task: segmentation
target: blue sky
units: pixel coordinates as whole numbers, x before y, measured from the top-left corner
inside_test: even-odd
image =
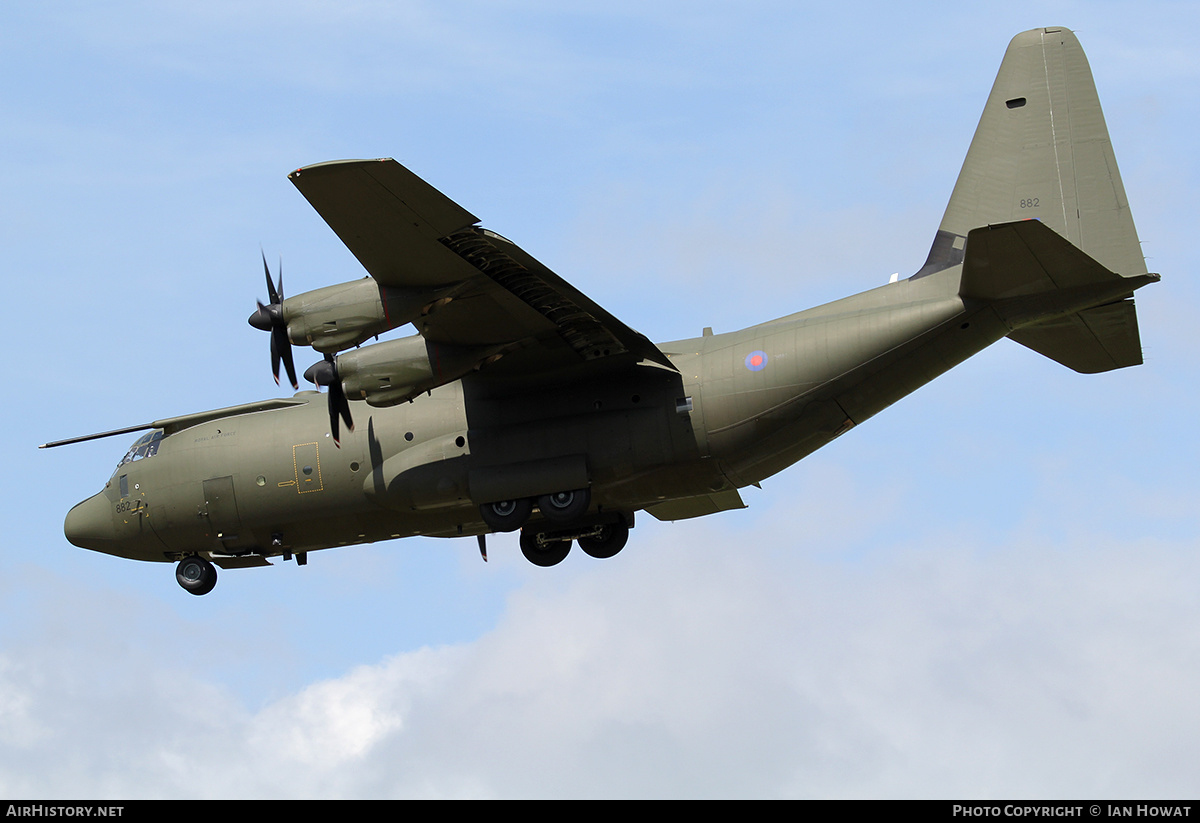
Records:
[[[1200,14],[1190,3],[826,4],[773,3],[30,3],[0,9],[0,251],[8,296],[3,487],[11,507],[0,562],[0,794],[45,797],[1184,797],[1200,792],[1197,512],[1195,225]],[[285,178],[291,168],[332,158],[394,156],[653,340],[738,328],[878,285],[921,266],[1009,37],[1045,24],[1074,28],[1088,53],[1149,266],[1164,282],[1138,293],[1145,366],[1084,378],[1005,340],[746,496],[749,509],[680,524],[640,520],[626,551],[606,563],[575,555],[549,571],[525,563],[512,540],[494,539],[486,566],[472,541],[410,540],[314,554],[308,565],[226,572],[211,596],[186,596],[167,564],[137,564],[72,548],[61,535],[68,507],[99,489],[128,444],[122,439],[38,452],[41,442],[274,395],[266,338],[245,323],[263,289],[258,249],[283,260],[289,294],[359,277],[362,269]]]

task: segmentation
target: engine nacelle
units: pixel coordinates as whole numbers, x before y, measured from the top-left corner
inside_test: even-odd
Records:
[[[455,380],[499,356],[498,348],[452,347],[427,342],[420,334],[408,337],[374,344],[337,355],[336,372],[348,399],[363,399],[370,405],[380,407],[396,405],[427,391]]]
[[[318,289],[284,299],[283,313],[290,342],[299,345],[310,345],[319,352],[336,352],[351,348],[378,334],[408,323],[418,317],[426,306],[437,298],[435,290],[398,288],[381,286],[371,277]]]

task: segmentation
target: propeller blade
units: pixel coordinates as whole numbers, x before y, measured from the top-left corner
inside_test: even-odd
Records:
[[[282,280],[281,263],[280,266],[280,282],[279,291],[277,292],[272,280],[267,262],[265,258],[265,253],[261,251],[269,299],[271,304],[282,304]]]
[[[330,429],[336,446],[340,449],[339,419],[344,420],[348,431],[353,432],[354,428],[348,402],[339,382],[329,386],[328,403],[330,422]]]
[[[278,384],[278,363],[275,358],[277,349],[281,358],[290,382],[295,390],[299,388],[294,363],[290,341],[287,336],[286,324],[278,324],[272,330],[272,348],[273,358],[272,367]]]
[[[272,329],[270,341],[270,350],[272,371],[277,385],[279,384],[279,373],[280,357],[277,346],[276,337]]]
[[[339,416],[333,388],[331,386],[328,396],[328,410],[330,421],[330,430],[336,447],[340,449],[339,422]]]
[[[345,395],[340,378],[337,372],[336,361],[332,354],[326,353],[323,360],[310,366],[304,373],[305,379],[319,386],[329,387],[327,399],[330,422],[330,430],[336,445],[340,448],[340,431],[339,420],[344,421],[348,431],[353,432],[354,426],[348,400]]]
[[[354,427],[348,401],[341,386],[341,381],[337,380],[329,388],[329,410],[331,425],[331,432],[336,445],[340,448],[339,427],[339,417],[344,421],[349,432],[353,432]]]
[[[253,327],[271,334],[271,354],[272,372],[276,383],[279,384],[279,368],[282,361],[294,390],[299,388],[296,376],[290,341],[287,332],[287,325],[283,312],[284,293],[283,289],[282,260],[279,265],[278,287],[273,283],[264,252],[262,256],[269,301],[268,305],[256,300],[257,311],[249,317],[248,323]]]

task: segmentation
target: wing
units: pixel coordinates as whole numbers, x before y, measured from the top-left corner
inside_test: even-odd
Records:
[[[432,344],[523,355],[500,362],[519,362],[521,369],[540,371],[606,358],[649,360],[673,369],[665,355],[643,335],[634,331],[510,241],[479,226],[477,218],[392,159],[335,161],[299,168],[288,177],[380,286],[429,293],[433,298],[414,324],[423,337]]]

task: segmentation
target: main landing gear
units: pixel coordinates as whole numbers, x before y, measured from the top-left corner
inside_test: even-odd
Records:
[[[629,527],[623,519],[611,523],[601,524],[589,533],[578,537],[578,544],[585,553],[594,558],[605,559],[615,556],[625,545],[628,539]]]
[[[522,530],[519,541],[521,550],[527,560],[538,566],[545,567],[556,565],[566,558],[571,548],[571,539],[560,539],[548,538],[544,533],[527,530]]]
[[[590,492],[587,488],[545,494],[538,497],[494,502],[480,506],[481,517],[492,532],[509,532],[521,530],[520,545],[523,554],[530,562],[543,567],[555,566],[567,557],[573,542],[578,541],[580,548],[591,557],[608,558],[618,553],[627,542],[633,516],[615,512],[588,515]],[[543,520],[529,525],[535,504]],[[486,553],[481,544],[481,551],[486,561]]]
[[[493,502],[480,506],[480,512],[483,520],[493,532],[511,532],[522,528],[530,518],[535,502],[544,518],[556,524],[566,524],[576,520],[586,513],[590,502],[590,492],[587,488],[542,495],[537,498],[530,498]]]
[[[532,514],[533,503],[531,499],[500,501],[482,505],[480,509],[483,520],[493,532],[511,532],[520,529]]]
[[[541,531],[534,527],[525,527],[520,534],[520,547],[526,559],[538,566],[547,567],[556,565],[564,560],[570,551],[573,541],[577,541],[581,549],[592,558],[604,559],[616,555],[627,543],[630,528],[623,517],[611,522],[568,529]]]
[[[180,586],[190,593],[197,596],[209,593],[217,583],[217,573],[213,564],[201,557],[193,555],[182,558],[177,567],[176,577]]]

